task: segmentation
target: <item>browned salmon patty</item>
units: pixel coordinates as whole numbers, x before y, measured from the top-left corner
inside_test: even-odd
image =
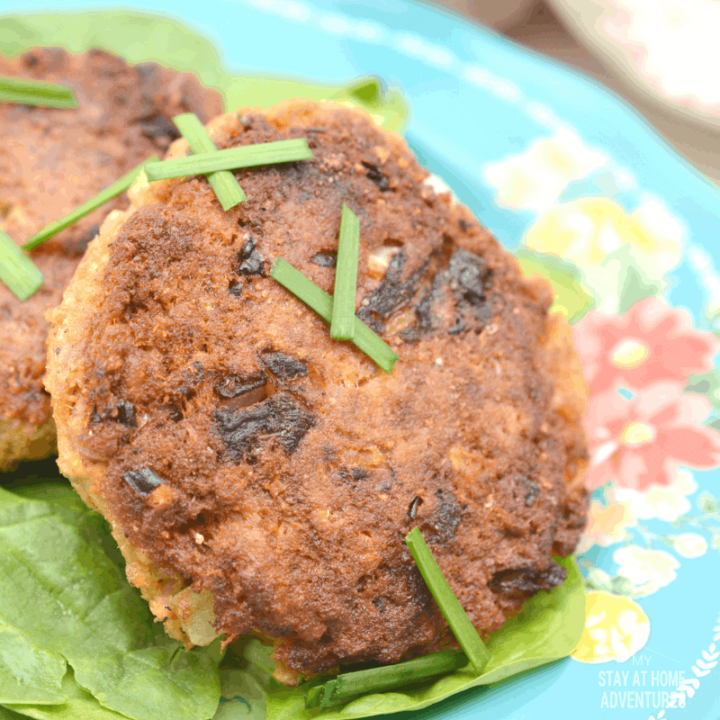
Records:
[[[227,641],[254,630],[274,640],[279,666],[298,672],[319,671],[354,661],[394,662],[453,642],[402,539],[418,525],[476,628],[486,637],[519,611],[526,598],[562,583],[566,573],[551,557],[572,553],[584,523],[587,497],[581,482],[588,454],[581,421],[587,397],[566,321],[548,312],[553,294],[545,280],[524,278],[517,262],[464,207],[434,190],[401,136],[378,129],[368,114],[339,105],[299,100],[216,118],[207,128],[219,149],[291,138],[307,138],[314,160],[236,172],[248,201],[225,213],[204,177],[135,184],[129,212],[109,219],[91,245],[61,306],[52,313],[47,380],[59,432],[60,466],[89,504],[107,515],[129,563],[127,572],[173,635],[203,645],[222,632]],[[357,312],[401,357],[388,375],[352,344],[332,340],[325,322],[267,274],[281,256],[331,294],[342,203],[360,217]],[[185,156],[188,144],[182,139],[170,148],[169,157]]]
[[[80,106],[76,109],[52,109],[14,104],[0,104],[0,227],[20,246],[39,230],[84,203],[151,155],[164,152],[178,134],[170,119],[178,113],[193,111],[206,120],[220,112],[223,104],[217,92],[201,87],[195,78],[150,64],[131,66],[118,58],[98,50],[75,56],[60,49],[37,49],[12,60],[0,58],[0,75],[62,84],[72,88]],[[55,428],[51,418],[50,399],[43,386],[48,326],[43,314],[58,303],[88,243],[109,211],[129,205],[123,196],[106,205],[59,234],[30,254],[46,278],[43,287],[29,300],[22,302],[0,283],[0,472],[20,460],[46,457],[55,450]]]

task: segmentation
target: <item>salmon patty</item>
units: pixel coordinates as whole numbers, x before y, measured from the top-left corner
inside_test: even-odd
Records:
[[[0,75],[57,83],[71,87],[78,101],[78,109],[55,109],[0,103],[0,226],[19,246],[44,227],[76,208],[153,154],[162,153],[178,135],[170,119],[180,112],[191,111],[208,120],[222,110],[222,100],[216,91],[202,88],[193,76],[170,71],[151,63],[129,67],[123,60],[98,50],[74,57],[61,49],[36,49],[12,61],[0,57]],[[46,279],[39,292],[23,303],[0,283],[0,471],[13,467],[20,460],[44,458],[55,451],[55,427],[51,417],[50,400],[43,386],[48,328],[43,314],[58,303],[88,243],[111,210],[128,206],[127,198],[118,198],[66,229],[30,254]]]
[[[81,264],[60,307],[51,313],[47,381],[58,429],[60,466],[89,505],[105,514],[128,561],[128,574],[174,637],[205,645],[222,632],[227,642],[252,631],[272,640],[282,679],[362,660],[391,663],[454,643],[402,539],[417,525],[476,628],[485,638],[519,612],[526,598],[562,583],[566,573],[551,557],[572,553],[584,524],[587,497],[581,481],[588,456],[582,422],[587,395],[568,327],[561,315],[549,314],[553,291],[544,279],[524,277],[517,262],[466,209],[427,183],[428,176],[399,135],[379,130],[368,114],[336,104],[294,100],[268,110],[250,109],[216,118],[207,128],[218,149],[292,138],[307,138],[314,160],[236,172],[248,201],[225,213],[204,177],[135,183],[130,210],[109,216]],[[331,294],[342,203],[360,217],[360,253],[356,303],[359,316],[401,356],[388,375],[351,343],[334,341],[320,318],[267,274],[276,258],[282,257]],[[183,139],[172,144],[168,158],[189,154]]]

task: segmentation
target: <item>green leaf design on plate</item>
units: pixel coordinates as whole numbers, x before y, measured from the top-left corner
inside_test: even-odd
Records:
[[[430,684],[403,692],[391,692],[366,695],[339,708],[306,710],[304,706],[304,687],[288,688],[271,679],[267,699],[267,720],[309,720],[316,717],[325,720],[347,720],[403,711],[417,711],[457,693],[479,685],[487,685],[567,656],[574,650],[581,636],[585,621],[585,585],[574,558],[555,559],[569,571],[566,581],[549,593],[542,591],[526,602],[520,615],[506,622],[502,629],[491,636],[487,644],[492,656],[483,674],[477,678],[471,670],[460,670]]]
[[[720,374],[716,369],[704,374],[689,376],[688,383],[684,390],[691,393],[698,393],[706,396],[710,401],[715,410],[720,411]]]
[[[649,278],[633,253],[633,248],[627,244],[608,256],[604,262],[605,267],[617,267],[620,288],[618,304],[618,314],[624,314],[636,303],[643,299],[662,293],[663,287],[663,281]]]
[[[104,706],[136,720],[205,720],[213,715],[221,692],[217,668],[221,658],[219,643],[189,652],[166,635],[162,626],[154,623],[144,599],[127,582],[115,548],[115,558],[105,550],[115,546],[103,517],[85,507],[69,486],[42,484],[13,493],[0,489],[0,621],[27,637],[35,646],[51,654],[61,655],[72,665],[77,682]],[[22,496],[44,496],[43,501]]]
[[[574,323],[580,320],[585,313],[593,307],[594,303],[593,298],[583,286],[580,272],[576,266],[555,256],[536,252],[522,248],[516,252],[516,256],[524,273],[529,276],[540,275],[550,282],[555,292],[555,301],[551,310],[563,313],[570,324]]]
[[[204,85],[218,89],[224,95],[226,112],[250,106],[269,107],[286,98],[301,97],[351,102],[368,110],[389,130],[400,130],[407,119],[409,109],[399,88],[384,90],[376,78],[362,78],[344,86],[307,83],[301,80],[268,76],[238,76],[225,68],[214,45],[190,27],[174,19],[140,12],[124,11],[103,11],[98,12],[47,13],[0,16],[0,54],[13,55],[40,46],[61,46],[77,54],[94,46],[121,56],[131,63],[154,62],[196,75]]]
[[[707,373],[690,376],[688,382],[683,392],[702,394],[708,398],[715,412],[710,416],[715,418],[705,424],[720,433],[720,419],[717,418],[717,414],[720,413],[720,372],[713,370]]]
[[[67,702],[56,705],[38,705],[32,704],[12,705],[5,710],[14,710],[27,717],[35,718],[39,720],[126,720],[125,716],[104,707],[89,693],[82,689],[74,679],[74,674],[70,668],[62,681],[62,688],[67,698]],[[0,715],[0,720],[4,719]]]
[[[586,266],[582,268],[582,284],[595,298],[597,307],[606,312],[622,314],[626,313],[630,307],[644,298],[662,294],[665,284],[662,278],[653,276],[642,266],[646,261],[643,255],[628,242],[606,256],[600,266]]]

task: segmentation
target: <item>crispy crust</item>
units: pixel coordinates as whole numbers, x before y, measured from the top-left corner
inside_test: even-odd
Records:
[[[289,101],[274,108],[218,117],[207,127],[218,147],[309,135],[317,161],[239,174],[249,200],[236,210],[223,214],[205,181],[137,182],[129,211],[108,217],[50,321],[47,385],[58,427],[59,465],[87,502],[108,517],[128,563],[128,574],[172,636],[203,645],[221,631],[229,639],[253,630],[274,638],[279,665],[300,672],[321,671],[339,663],[376,659],[387,662],[433,650],[448,642],[446,627],[401,541],[413,524],[420,527],[477,628],[486,636],[519,611],[525,598],[563,581],[550,553],[570,554],[584,525],[586,444],[581,424],[587,395],[566,322],[547,313],[553,294],[545,280],[524,278],[517,263],[465,209],[422,183],[426,176],[398,135],[380,132],[365,113],[328,103]],[[337,236],[340,199],[351,203],[361,220],[360,313],[402,356],[388,377],[349,344],[332,342],[321,321],[268,277],[265,270],[280,254],[330,292],[334,273],[316,262]],[[149,467],[162,482],[156,489],[132,489],[132,474]],[[238,439],[237,420],[260,423],[260,435]],[[239,377],[260,379],[262,392],[235,393]],[[245,282],[240,299],[234,291],[233,266]],[[186,155],[187,143],[177,141],[168,156]],[[273,366],[279,352],[285,366]]]
[[[153,153],[163,153],[176,134],[169,119],[177,112],[193,111],[208,119],[222,110],[218,93],[200,87],[195,78],[148,64],[133,67],[101,50],[73,56],[60,49],[37,49],[10,61],[0,57],[0,74],[61,83],[72,86],[80,107],[71,111],[0,103],[0,162],[4,170],[0,179],[0,226],[20,245],[44,226],[80,205]],[[0,471],[11,468],[19,461],[47,457],[56,450],[49,398],[42,385],[48,327],[43,313],[58,304],[89,240],[96,234],[99,225],[112,209],[128,207],[125,197],[118,198],[63,231],[31,254],[46,279],[41,289],[24,304],[0,283],[0,450]]]

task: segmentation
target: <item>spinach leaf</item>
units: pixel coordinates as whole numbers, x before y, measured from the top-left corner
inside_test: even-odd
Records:
[[[49,652],[39,647],[22,631],[5,623],[0,618],[0,704],[27,702],[47,704],[63,702],[67,699],[60,685],[67,666],[64,658],[56,653]]]
[[[573,558],[555,559],[568,570],[568,577],[563,584],[549,592],[542,591],[526,602],[520,615],[506,623],[501,630],[491,636],[486,645],[492,656],[482,675],[476,678],[471,669],[462,669],[421,688],[367,695],[352,701],[340,708],[306,710],[304,706],[304,687],[288,688],[271,679],[266,701],[267,707],[267,720],[309,720],[314,717],[323,720],[348,720],[403,711],[419,710],[472,687],[490,684],[567,656],[573,651],[582,633],[585,619],[585,589],[582,576]]]
[[[217,668],[221,658],[218,640],[209,647],[186,652],[181,645],[167,637],[162,626],[154,623],[145,602],[126,580],[122,565],[104,549],[111,541],[107,525],[101,516],[83,506],[69,486],[39,485],[26,492],[46,497],[42,500],[29,499],[0,488],[0,624],[25,636],[33,647],[66,659],[73,667],[76,681],[105,707],[137,720],[205,720],[213,715],[221,693]]]
[[[24,720],[27,716],[22,715],[0,705],[0,720]]]
[[[265,720],[266,714],[265,700],[267,683],[267,678],[258,677],[259,673],[237,668],[221,668],[220,672],[221,684],[221,700],[213,720]]]
[[[67,699],[66,703],[55,705],[37,705],[33,704],[11,705],[5,708],[9,711],[14,710],[27,717],[35,718],[39,720],[126,720],[124,716],[104,707],[90,694],[81,688],[75,680],[73,672],[70,668],[62,680],[62,687]],[[4,720],[1,713],[0,720]]]

